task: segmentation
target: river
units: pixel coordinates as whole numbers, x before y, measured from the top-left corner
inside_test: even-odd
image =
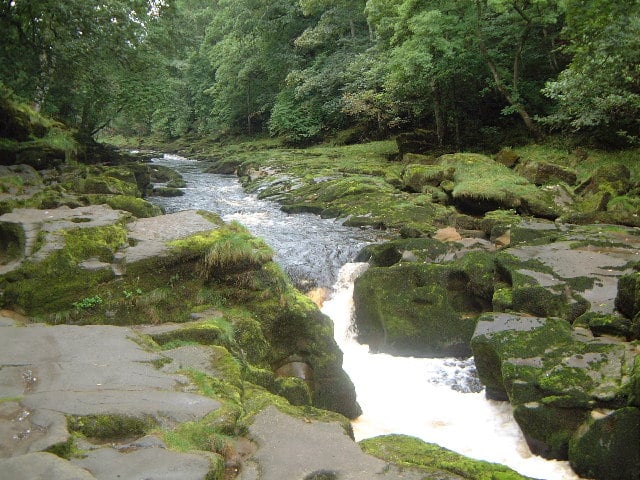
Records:
[[[321,309],[334,321],[336,341],[344,353],[343,367],[353,381],[364,414],[352,423],[357,440],[388,433],[400,433],[414,436],[445,447],[473,458],[504,464],[523,474],[537,479],[554,480],[578,479],[566,462],[548,461],[531,454],[513,417],[509,403],[488,401],[479,387],[472,359],[395,357],[390,355],[370,353],[368,347],[357,342],[352,324],[352,296],[354,279],[366,268],[366,264],[351,263],[363,246],[380,239],[380,232],[343,226],[340,222],[310,214],[286,214],[273,202],[258,199],[256,195],[245,192],[235,176],[202,173],[202,163],[172,155],[166,155],[153,161],[181,172],[187,184],[184,197],[151,197],[152,202],[163,207],[168,213],[188,209],[204,209],[218,214],[226,221],[237,221],[244,225],[255,235],[263,238],[275,251],[275,258],[296,283],[330,289],[330,296]]]

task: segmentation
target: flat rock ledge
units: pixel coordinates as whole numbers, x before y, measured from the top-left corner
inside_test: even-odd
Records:
[[[0,479],[13,480],[43,478],[54,480],[97,478],[205,479],[211,465],[207,455],[184,454],[167,450],[161,441],[136,443],[128,446],[95,448],[75,465],[43,451],[68,441],[70,434],[67,427],[67,416],[114,415],[154,420],[158,425],[169,427],[178,423],[198,420],[219,407],[219,403],[207,397],[188,392],[190,382],[181,375],[160,371],[154,366],[155,362],[165,360],[163,356],[145,351],[136,341],[137,335],[129,328],[109,326],[51,326],[37,325],[19,326],[15,320],[3,316],[0,328]]]

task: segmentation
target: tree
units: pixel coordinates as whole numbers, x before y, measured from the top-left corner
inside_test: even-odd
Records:
[[[139,56],[139,46],[144,42],[147,27],[162,11],[162,2],[149,2],[145,0],[110,0],[98,3],[79,0],[56,1],[50,0],[3,1],[0,7],[0,28],[3,32],[3,39],[0,45],[0,72],[5,81],[16,93],[32,102],[34,106],[78,128],[81,135],[90,136],[109,121],[122,108],[123,90],[121,81],[130,72],[137,73],[148,66]]]
[[[509,110],[518,114],[529,131],[536,137],[541,134],[529,112],[526,95],[522,88],[523,76],[528,62],[536,65],[535,74],[545,73],[545,58],[549,58],[551,66],[557,68],[557,63],[554,59],[553,47],[559,30],[558,26],[560,17],[555,0],[476,0],[477,38],[478,47],[491,73],[495,86],[509,104]],[[505,81],[507,68],[496,60],[501,55],[510,61],[510,82]],[[493,34],[492,43],[487,42],[486,26],[490,27]],[[495,35],[497,33],[503,36],[502,42]],[[539,91],[539,85],[535,85],[534,91]]]
[[[588,2],[581,0],[567,0],[565,9],[567,22],[563,37],[566,41],[564,52],[572,56],[571,63],[556,79],[547,83],[544,91],[548,97],[556,101],[558,105],[557,111],[542,120],[552,127],[571,132],[593,133],[597,131],[603,132],[607,142],[614,142],[615,136],[637,144],[640,140],[640,3],[636,0],[592,0]]]

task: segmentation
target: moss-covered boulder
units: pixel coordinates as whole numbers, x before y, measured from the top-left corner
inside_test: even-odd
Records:
[[[430,186],[435,187],[439,186],[443,180],[453,180],[454,169],[451,167],[445,167],[437,165],[410,164],[406,166],[402,176],[402,182],[403,186],[407,191],[419,193],[424,192],[426,187]]]
[[[632,407],[627,407],[612,411],[595,412],[575,434],[570,442],[569,453],[569,460],[573,469],[582,477],[597,479],[607,479],[634,480],[640,478],[640,409]]]
[[[445,243],[432,238],[404,238],[377,244],[371,244],[362,249],[355,260],[359,262],[369,262],[370,266],[384,267],[388,267],[397,263],[402,260],[409,261],[434,261],[451,252],[458,250],[461,246],[457,244]]]
[[[491,313],[480,316],[471,344],[478,373],[491,398],[509,400],[514,410],[514,415],[532,451],[546,457],[568,459],[569,443],[578,430],[590,417],[593,410],[600,408],[624,408],[628,403],[632,383],[629,374],[633,369],[635,352],[633,347],[624,342],[595,338],[586,332],[574,331],[568,323],[561,319],[520,316],[521,315]]]
[[[462,356],[470,353],[468,344],[475,325],[475,319],[480,313],[489,309],[493,290],[492,278],[494,265],[491,256],[481,252],[475,252],[447,265],[402,264],[384,268],[372,267],[357,279],[354,288],[355,318],[360,341],[370,344],[375,350],[405,355],[432,356]]]
[[[622,314],[631,319],[635,319],[640,313],[640,272],[636,272],[620,277],[618,285],[618,293],[615,300],[615,306]],[[639,317],[636,321],[640,321]]]
[[[503,148],[494,156],[494,160],[499,163],[509,168],[514,168],[519,162],[521,158],[519,154],[510,148]]]
[[[547,162],[540,161],[538,162],[529,162],[520,165],[517,171],[531,182],[539,186],[554,183],[564,183],[568,185],[575,185],[577,180],[577,172],[567,167]]]
[[[533,215],[538,217],[554,219],[561,215],[562,210],[559,206],[552,191],[537,188],[534,184],[505,166],[483,155],[475,154],[453,154],[441,156],[440,165],[455,168],[454,185],[451,194],[455,205],[464,212],[475,214],[480,214],[499,209],[514,209],[520,213]]]
[[[613,314],[616,308],[614,300],[618,294],[618,279],[631,271],[629,266],[635,259],[640,240],[635,230],[622,227],[609,226],[565,227],[561,229],[551,225],[544,228],[529,228],[525,222],[512,228],[515,245],[499,253],[496,257],[501,288],[510,288],[512,301],[507,309],[539,316],[558,316],[572,322],[581,315],[591,311],[601,314]],[[624,279],[622,292],[628,292]]]
[[[611,163],[597,168],[590,177],[576,188],[576,193],[584,195],[592,195],[601,192],[607,192],[612,196],[618,196],[623,195],[628,192],[631,187],[631,173],[627,166],[617,163]]]

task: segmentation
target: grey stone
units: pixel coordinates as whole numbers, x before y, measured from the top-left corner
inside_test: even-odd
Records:
[[[164,358],[156,354],[146,352],[134,341],[135,333],[128,328],[109,326],[53,326],[34,325],[21,328],[0,326],[0,397],[16,397],[16,402],[7,402],[0,411],[0,432],[5,433],[0,440],[0,454],[5,457],[37,450],[42,450],[68,439],[65,415],[86,415],[111,414],[141,417],[154,417],[161,425],[172,425],[178,422],[197,421],[220,406],[218,402],[210,398],[181,390],[188,382],[185,377],[156,370],[152,362]]]
[[[0,480],[95,480],[97,479],[86,470],[56,456],[49,453],[39,452],[14,457],[8,459],[0,460]]]
[[[369,480],[373,478],[418,480],[424,478],[424,473],[415,472],[410,469],[404,469],[402,473],[382,460],[364,453],[356,443],[349,437],[338,423],[308,422],[302,419],[291,417],[270,406],[258,414],[249,430],[249,436],[258,446],[258,451],[251,460],[259,466],[250,468],[250,472],[256,469],[260,472],[259,480],[273,480],[314,478],[313,474],[319,475],[319,472],[333,472],[336,478],[343,480]]]
[[[89,452],[83,459],[74,459],[72,463],[92,473],[97,480],[145,479],[162,480],[205,480],[211,468],[211,461],[206,454],[190,454],[171,451],[155,447],[150,448],[118,449],[108,447],[99,449]]]

